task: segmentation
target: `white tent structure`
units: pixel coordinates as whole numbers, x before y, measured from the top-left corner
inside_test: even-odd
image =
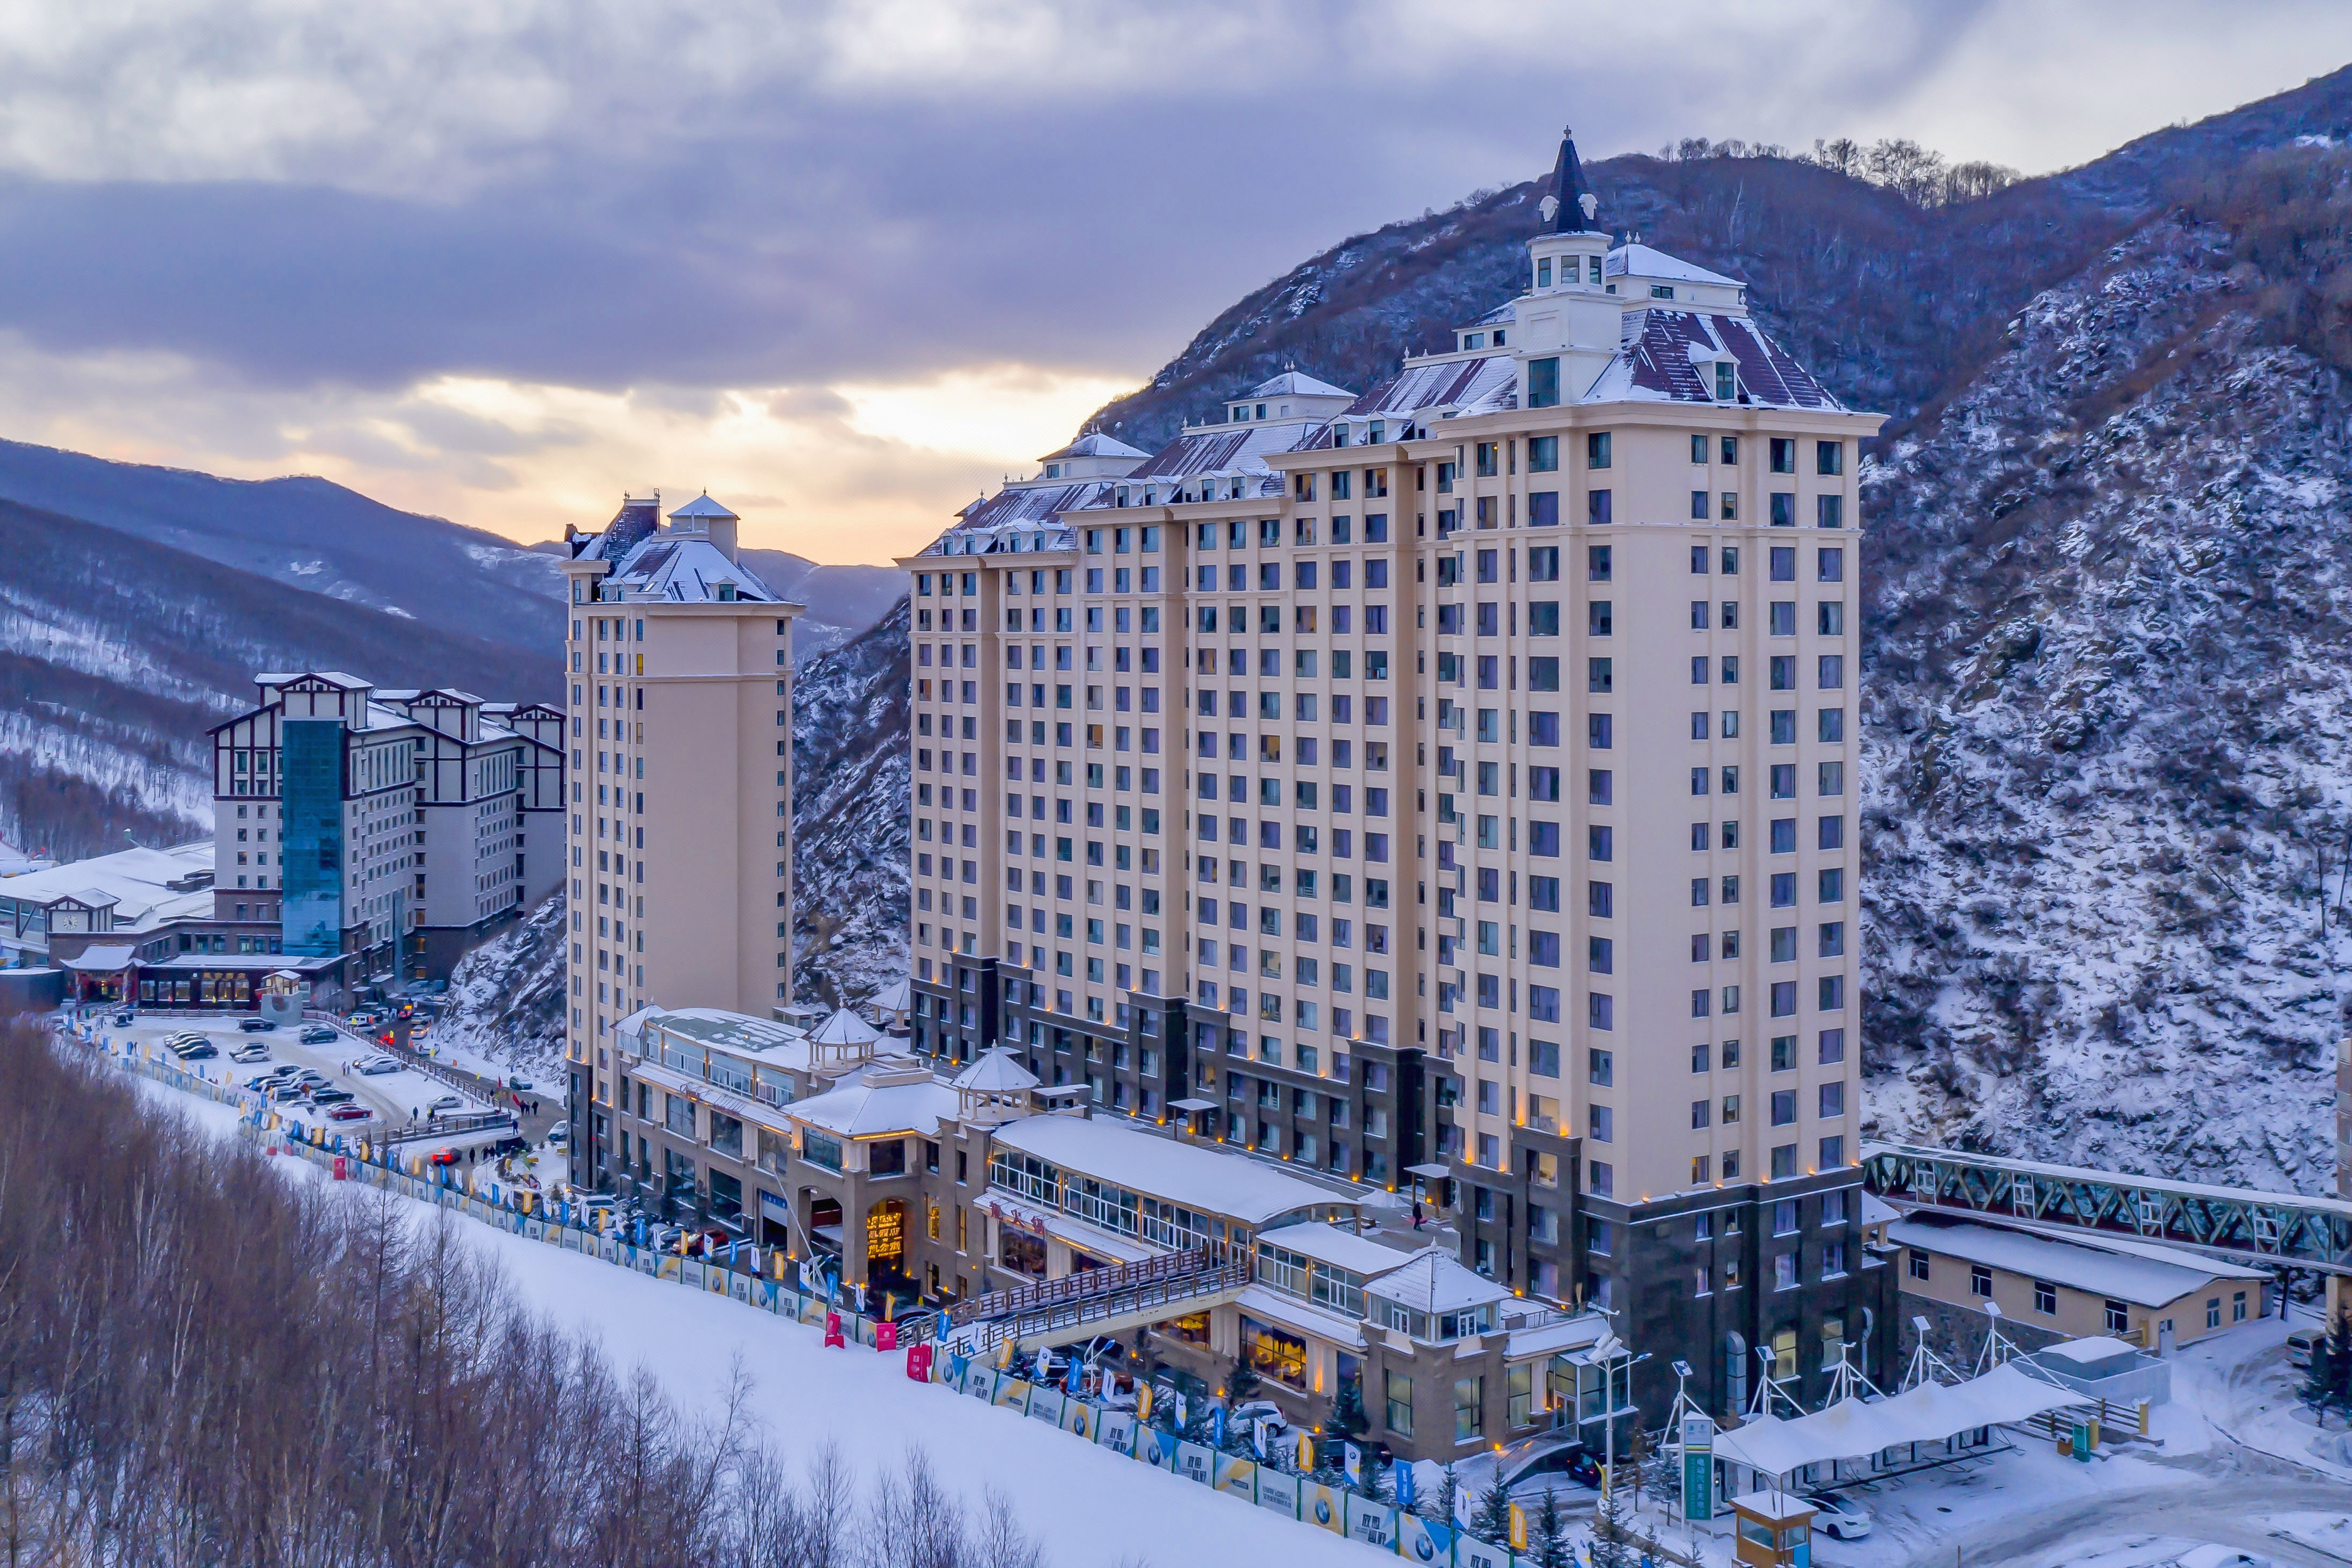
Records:
[[[1935,1443],[1954,1453],[1969,1445],[1968,1436],[1988,1427],[2013,1423],[2082,1402],[2082,1394],[2035,1378],[2014,1365],[2003,1364],[1981,1375],[1949,1386],[1926,1381],[1893,1397],[1871,1401],[1848,1396],[1818,1413],[1791,1419],[1760,1416],[1715,1436],[1716,1456],[1783,1484],[1805,1468],[1856,1460],[1874,1471],[1908,1466],[1921,1458],[1917,1447]]]

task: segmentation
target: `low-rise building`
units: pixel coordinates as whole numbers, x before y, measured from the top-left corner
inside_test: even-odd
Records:
[[[2033,1352],[2062,1341],[2114,1338],[2152,1352],[2184,1345],[2262,1317],[2274,1306],[2273,1279],[2266,1272],[2171,1246],[2106,1236],[2058,1237],[1995,1223],[1918,1214],[1885,1226],[1886,1242],[1902,1250],[1900,1289],[1916,1303],[1934,1304],[1963,1353],[1972,1354],[1981,1339],[1988,1303],[1997,1305],[2003,1333],[2022,1349]]]
[[[1193,1252],[1225,1268],[1220,1287],[1173,1300],[1165,1319],[1122,1331],[1134,1366],[1176,1369],[1223,1391],[1242,1366],[1293,1422],[1316,1425],[1352,1406],[1370,1437],[1407,1457],[1450,1460],[1538,1430],[1596,1425],[1627,1405],[1622,1359],[1612,1391],[1591,1357],[1608,1318],[1531,1302],[1466,1268],[1445,1247],[1369,1207],[1363,1188],[1286,1163],[1094,1111],[1085,1086],[1045,1086],[1008,1049],[987,1049],[948,1078],[849,1011],[764,1019],[716,1010],[646,1007],[616,1026],[615,1101],[591,1146],[614,1154],[593,1173],[601,1186],[634,1194],[666,1215],[783,1249],[807,1281],[835,1284],[870,1305],[940,1304]]]

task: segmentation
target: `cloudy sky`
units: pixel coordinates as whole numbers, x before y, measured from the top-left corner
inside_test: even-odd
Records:
[[[1564,120],[1591,158],[1701,134],[1809,146],[1815,137],[1909,135],[1948,153],[2041,172],[2084,161],[2134,135],[2280,90],[2352,58],[2352,5],[2286,3],[1779,0],[1733,5],[1240,0],[874,0],[841,5],[703,0],[404,0],[389,7],[271,0],[35,0],[0,12],[0,437],[245,477],[319,472],[390,501],[530,541],[605,520],[624,489],[710,489],[745,516],[748,540],[834,561],[883,561],[926,540],[953,506],[1062,440],[1093,406],[1146,376],[1222,306],[1343,236],[1543,170]]]

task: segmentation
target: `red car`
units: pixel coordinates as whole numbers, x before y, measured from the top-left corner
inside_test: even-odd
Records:
[[[454,1166],[459,1163],[460,1157],[457,1151],[446,1148],[435,1152],[430,1157],[429,1163],[435,1165],[445,1166]]]
[[[341,1122],[347,1122],[371,1119],[374,1114],[369,1108],[354,1103],[347,1103],[334,1107],[328,1114],[329,1120]]]

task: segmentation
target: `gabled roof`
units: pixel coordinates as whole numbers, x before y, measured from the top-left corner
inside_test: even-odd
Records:
[[[1625,312],[1618,353],[1595,380],[1583,401],[1659,401],[1704,405],[1715,403],[1711,388],[1692,357],[1694,348],[1707,355],[1727,354],[1737,364],[1741,392],[1748,405],[1843,411],[1844,407],[1801,365],[1746,317],[1660,305]]]
[[[737,515],[711,499],[706,490],[701,496],[672,511],[668,516],[674,521],[681,518],[738,521]]]
[[[910,1006],[911,984],[909,978],[903,976],[879,991],[867,1000],[869,1005],[885,1012],[905,1012]]]
[[[1383,1275],[1365,1287],[1366,1294],[1394,1301],[1415,1310],[1436,1313],[1460,1310],[1507,1300],[1513,1292],[1465,1268],[1454,1256],[1433,1244],[1414,1256],[1405,1266]]]
[[[1610,252],[1604,261],[1604,277],[1612,278],[1628,275],[1738,288],[1747,287],[1741,280],[1723,276],[1636,241],[1618,247]]]
[[[1076,458],[1096,458],[1139,459],[1148,455],[1144,451],[1099,432],[1084,434],[1060,449],[1045,455],[1040,461]]]
[[[1286,395],[1354,397],[1352,392],[1294,370],[1283,373],[1255,386],[1245,396],[1252,399]]]
[[[1946,1222],[1939,1217],[1920,1215],[1889,1224],[1885,1231],[1889,1241],[2147,1307],[2163,1307],[2216,1279],[2248,1281],[2267,1278],[2262,1271],[2156,1244],[2139,1243],[2127,1251],[2105,1244],[2104,1236],[2074,1242],[1986,1224]]]

